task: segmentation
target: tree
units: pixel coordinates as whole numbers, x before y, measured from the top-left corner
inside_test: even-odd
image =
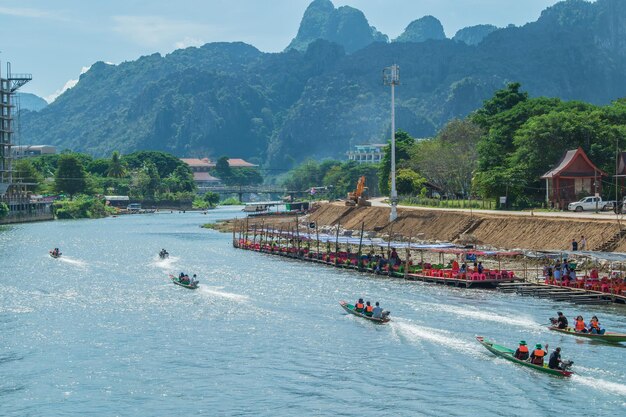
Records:
[[[219,158],[216,164],[215,169],[216,176],[221,179],[225,183],[229,185],[232,177],[232,172],[228,161],[229,157],[223,156]]]
[[[160,178],[165,178],[171,174],[179,165],[187,165],[178,158],[171,154],[158,151],[139,151],[127,155],[123,155],[121,158],[122,163],[126,165],[127,168],[133,170],[142,169],[145,163],[149,161],[153,163],[156,167]]]
[[[136,187],[139,193],[143,198],[152,200],[155,199],[156,194],[161,183],[158,171],[156,165],[151,161],[146,161],[143,167],[138,171],[136,179]]]
[[[411,137],[408,133],[401,130],[398,130],[395,134],[395,141],[396,171],[402,166],[403,162],[410,160],[410,150],[415,144],[415,139]],[[385,148],[379,171],[379,188],[382,195],[389,195],[390,191],[389,181],[391,170],[391,144],[388,144]]]
[[[426,180],[413,170],[406,168],[398,170],[396,182],[397,190],[400,195],[408,195],[425,194],[426,190],[424,186]]]
[[[74,154],[61,154],[61,155],[58,161],[58,166],[55,177],[55,188],[57,192],[66,193],[72,195],[85,192],[87,184],[87,174],[81,159]]]
[[[7,204],[3,202],[0,202],[0,218],[6,217],[9,213],[9,208]]]
[[[28,191],[35,192],[43,182],[43,177],[35,168],[31,162],[27,159],[20,159],[15,161],[13,165],[14,172],[13,179],[15,183],[29,184],[25,186]]]
[[[203,199],[203,200],[209,204],[209,207],[213,207],[217,205],[219,203],[220,199],[220,195],[214,192],[208,192],[204,194]]]
[[[120,158],[120,155],[118,151],[114,151],[112,155],[108,170],[106,172],[108,177],[119,178],[123,178],[126,174],[126,170],[124,165]]]
[[[176,168],[168,177],[166,182],[171,193],[172,192],[192,192],[196,190],[196,184],[194,180],[192,170],[186,165],[181,165]]]

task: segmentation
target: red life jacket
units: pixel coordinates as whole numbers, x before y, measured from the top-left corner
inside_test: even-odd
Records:
[[[529,351],[527,346],[525,345],[520,345],[518,348],[520,353],[528,353]]]
[[[600,326],[598,321],[596,320],[591,320],[590,322],[590,326],[598,330],[600,330]]]
[[[371,306],[366,306],[365,311],[367,313],[372,313],[374,308],[374,307],[370,305]]]
[[[363,310],[364,306],[364,304],[362,303],[358,303],[355,305],[355,309],[359,310]]]

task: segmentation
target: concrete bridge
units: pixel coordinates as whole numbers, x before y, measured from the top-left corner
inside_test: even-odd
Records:
[[[308,191],[291,191],[284,187],[276,185],[236,186],[221,185],[223,186],[217,186],[199,187],[198,190],[199,193],[213,192],[221,195],[232,194],[237,194],[239,198],[239,201],[243,201],[243,194],[274,194],[289,195],[293,198],[308,195]]]

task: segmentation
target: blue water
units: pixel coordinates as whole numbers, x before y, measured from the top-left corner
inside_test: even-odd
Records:
[[[328,416],[469,416],[480,415],[517,416],[626,415],[626,349],[547,332],[544,325],[559,309],[569,316],[599,314],[602,323],[611,330],[626,331],[626,307],[582,307],[491,291],[459,289],[371,276],[233,249],[230,235],[199,228],[202,223],[242,214],[235,208],[201,213],[140,215],[96,220],[47,222],[0,228],[0,416]],[[553,378],[496,358],[474,340],[480,334],[512,347],[521,339],[563,347],[564,357],[574,359],[576,376],[570,379]],[[360,296],[380,303],[392,312],[393,322],[382,327],[345,314],[336,302],[343,299],[353,301]],[[194,292],[169,283],[167,274],[180,272],[197,273],[202,285]],[[46,254],[51,247],[60,247],[64,256],[56,261]],[[156,254],[165,247],[173,257],[159,262]]]

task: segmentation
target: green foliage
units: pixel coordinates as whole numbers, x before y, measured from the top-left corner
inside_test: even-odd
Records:
[[[6,217],[9,213],[9,209],[10,210],[7,204],[3,202],[0,202],[0,218]]]
[[[126,174],[126,170],[124,162],[120,159],[120,155],[118,151],[114,151],[112,155],[111,160],[109,163],[108,169],[106,171],[106,176],[116,178],[123,178]]]
[[[221,202],[220,204],[224,206],[236,205],[240,205],[242,204],[237,197],[229,197]]]
[[[427,180],[414,171],[408,168],[404,168],[397,171],[396,183],[397,191],[399,195],[426,195],[426,189],[424,186]]]
[[[415,145],[415,140],[408,133],[401,130],[398,130],[395,134],[395,146],[396,170],[403,166],[405,162],[409,161],[412,149]],[[382,195],[390,195],[390,189],[391,157],[391,144],[389,143],[384,149],[384,155],[379,170],[379,188]]]
[[[208,209],[210,207],[209,203],[201,198],[197,197],[193,200],[192,204],[192,208],[206,210],[204,209]]]
[[[57,192],[72,195],[85,192],[87,187],[87,175],[82,161],[88,159],[76,154],[62,154],[61,155],[58,161],[58,166],[55,177],[55,187]]]
[[[605,108],[574,101],[568,102],[540,97],[531,99],[524,93],[519,93],[519,85],[513,84],[508,89],[497,92],[494,98],[485,102],[485,106],[471,118],[485,129],[478,146],[478,163],[474,183],[477,191],[485,198],[494,198],[507,195],[515,207],[524,208],[543,200],[545,191],[540,176],[556,165],[566,151],[581,147],[598,167],[606,172],[614,172],[616,145],[622,150],[626,144],[626,113],[623,102],[619,101]]]
[[[53,203],[53,214],[59,219],[99,218],[105,216],[114,212],[114,209],[106,206],[104,200],[99,198],[83,195],[78,195],[71,199],[58,200]]]
[[[19,159],[13,163],[13,181],[16,183],[24,183],[35,184],[33,185],[27,185],[26,188],[29,191],[33,192],[37,192],[39,188],[39,184],[43,183],[43,176],[39,173],[30,160],[26,159]]]
[[[366,176],[366,184],[370,196],[378,195],[378,180],[377,176],[378,172],[378,166],[373,164],[359,164],[354,161],[343,162],[328,160],[321,163],[313,161],[308,161],[298,166],[287,174],[282,184],[290,191],[305,191],[313,187],[329,187],[331,192],[317,196],[323,198],[345,198],[347,193],[355,190],[358,179],[362,176]]]
[[[214,192],[206,192],[202,198],[203,200],[209,204],[209,207],[213,207],[219,204],[220,199],[220,195]]]
[[[138,151],[121,157],[121,163],[126,165],[131,170],[143,169],[147,161],[154,164],[158,172],[159,178],[165,178],[172,174],[178,166],[188,166],[178,158],[171,154],[157,151]]]
[[[102,177],[106,176],[108,171],[110,167],[110,160],[102,158],[98,158],[100,159],[95,159],[86,165],[86,169],[90,174],[95,175]]]

